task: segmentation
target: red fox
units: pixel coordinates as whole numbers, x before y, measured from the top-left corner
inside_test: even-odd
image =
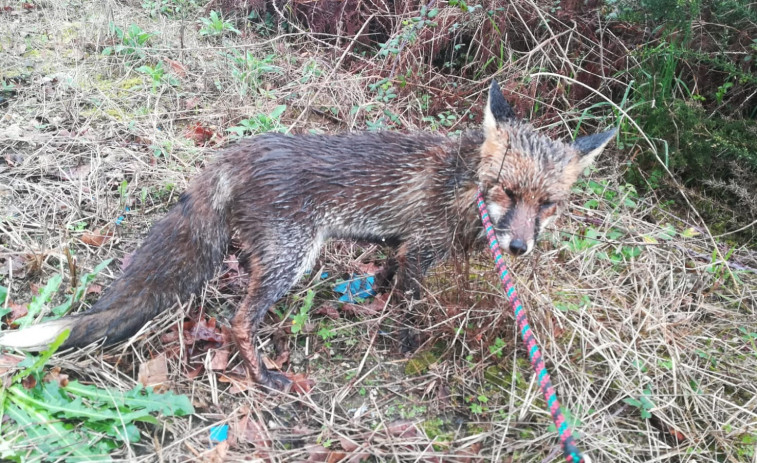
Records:
[[[166,217],[156,223],[135,253],[129,266],[89,311],[21,330],[2,332],[0,345],[29,350],[43,349],[67,328],[71,332],[63,347],[81,347],[104,337],[107,345],[126,339],[177,300],[198,292],[220,264],[233,240],[240,263],[250,276],[246,295],[231,321],[233,335],[251,377],[261,385],[285,391],[292,382],[282,373],[266,370],[255,345],[256,330],[271,305],[284,295],[313,264],[324,242],[330,238],[365,240],[397,246],[396,287],[413,298],[420,296],[421,279],[432,264],[448,255],[455,246],[468,249],[483,237],[475,200],[477,189],[482,188],[502,249],[516,256],[530,253],[541,230],[557,216],[568,200],[572,184],[615,135],[615,129],[581,138],[572,143],[551,140],[515,118],[496,81],[492,80],[482,128],[452,139],[432,134],[375,133],[293,136],[266,134],[239,143],[223,151],[211,165],[195,178]]]

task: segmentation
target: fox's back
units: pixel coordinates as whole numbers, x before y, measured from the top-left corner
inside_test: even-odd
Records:
[[[291,219],[317,229],[326,235],[355,238],[380,239],[398,238],[417,231],[425,220],[437,220],[444,215],[444,200],[439,190],[453,188],[454,176],[463,177],[464,166],[456,166],[460,142],[445,137],[428,134],[406,134],[385,132],[326,136],[303,136],[293,137],[275,134],[264,135],[241,143],[231,148],[219,159],[218,170],[229,177],[233,194],[231,217],[240,217],[245,223],[266,218],[270,221]]]

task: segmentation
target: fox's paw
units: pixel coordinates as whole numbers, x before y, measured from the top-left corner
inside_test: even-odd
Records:
[[[415,330],[411,328],[404,328],[400,330],[400,334],[401,352],[404,354],[410,354],[416,351],[420,345],[420,337],[419,333]]]
[[[260,386],[270,389],[279,390],[277,391],[288,393],[292,387],[293,382],[285,374],[280,372],[263,369],[262,373],[258,382]]]

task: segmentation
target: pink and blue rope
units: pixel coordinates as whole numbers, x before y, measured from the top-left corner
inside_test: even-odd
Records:
[[[488,213],[483,194],[479,189],[477,199],[477,204],[489,244],[495,262],[496,268],[514,312],[516,321],[523,341],[527,349],[533,369],[538,378],[538,382],[544,396],[554,423],[559,434],[565,459],[570,463],[586,463],[587,459],[583,457],[576,445],[570,428],[563,414],[554,388],[540,351],[530,327],[525,311],[520,301],[505,263]]]

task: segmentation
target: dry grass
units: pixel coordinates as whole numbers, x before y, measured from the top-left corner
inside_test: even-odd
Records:
[[[65,250],[75,253],[78,266],[87,271],[106,258],[116,258],[99,282],[105,285],[120,273],[118,261],[135,248],[146,229],[176,197],[214,149],[187,140],[188,129],[198,124],[216,134],[209,145],[226,143],[226,129],[255,114],[269,114],[279,103],[288,105],[280,126],[296,132],[358,130],[375,123],[408,131],[428,128],[421,115],[456,114],[452,129],[461,128],[479,112],[480,93],[456,99],[453,83],[483,89],[488,75],[475,82],[430,73],[426,84],[386,101],[368,87],[396,66],[393,59],[365,58],[352,48],[334,48],[297,31],[266,39],[244,29],[244,38],[202,39],[194,22],[147,16],[136,2],[49,3],[25,11],[17,2],[0,15],[0,65],[5,83],[14,83],[17,91],[0,109],[0,284],[10,288],[13,302],[29,302],[34,288],[57,272],[69,279]],[[459,261],[437,268],[428,280],[428,303],[420,324],[431,339],[423,350],[434,354],[424,373],[410,375],[392,332],[399,318],[390,305],[373,315],[310,316],[312,332],[293,336],[284,322],[267,322],[262,339],[273,358],[272,344],[290,352],[289,371],[304,372],[317,383],[309,395],[284,395],[256,390],[236,391],[219,371],[206,370],[190,379],[187,361],[210,362],[213,353],[186,351],[178,340],[166,345],[161,338],[197,307],[224,317],[241,297],[211,282],[203,294],[158,318],[130,342],[104,350],[93,348],[58,355],[50,362],[89,383],[130,389],[136,383],[139,365],[167,350],[170,388],[191,397],[197,412],[191,418],[163,420],[163,427],[144,426],[142,444],[118,451],[113,458],[139,461],[236,460],[252,457],[280,461],[338,461],[342,453],[371,456],[376,461],[558,461],[559,445],[520,343],[510,312],[485,254],[472,259],[470,279],[461,275]],[[609,153],[591,178],[605,187],[580,187],[571,211],[543,241],[534,256],[512,263],[518,286],[562,401],[576,421],[581,445],[596,462],[755,462],[757,433],[757,258],[753,251],[721,242],[713,260],[713,240],[693,212],[678,217],[649,196],[627,206],[615,195],[624,186],[619,172],[629,152]],[[506,82],[539,68],[557,72],[567,61],[581,68],[548,36],[539,46],[511,61],[497,77]],[[379,250],[336,242],[317,264],[333,275],[347,275],[362,262],[381,261]],[[249,51],[259,60],[271,54],[275,71],[260,74],[258,88],[248,87],[245,96],[227,55],[233,50]],[[124,29],[133,23],[156,35],[134,55],[102,56],[103,48],[119,44],[109,29],[110,21]],[[153,89],[150,78],[135,69],[162,61],[181,63],[172,68],[179,85],[163,83]],[[556,111],[543,122],[555,133],[567,134],[580,113]],[[209,449],[208,428],[223,422],[232,425],[230,446]],[[303,281],[298,293],[314,287],[321,303],[334,298],[327,280]],[[83,243],[84,233],[105,227],[116,235],[100,247]],[[637,246],[639,255],[614,264],[600,255]],[[649,420],[624,400],[645,395],[652,401]],[[586,249],[570,247],[570,236],[583,240],[594,229],[601,241]],[[541,77],[518,101],[540,100]],[[336,333],[329,346],[314,332],[325,326]],[[561,94],[552,91],[541,103],[552,107]],[[365,66],[361,74],[344,70],[347,62]],[[598,75],[600,92],[612,83],[610,77]],[[680,233],[662,239],[668,223]],[[298,307],[291,295],[279,307]],[[232,353],[228,370],[241,363]],[[679,234],[691,228],[696,237]],[[488,348],[502,346],[499,356]],[[418,96],[428,92],[431,103]]]

